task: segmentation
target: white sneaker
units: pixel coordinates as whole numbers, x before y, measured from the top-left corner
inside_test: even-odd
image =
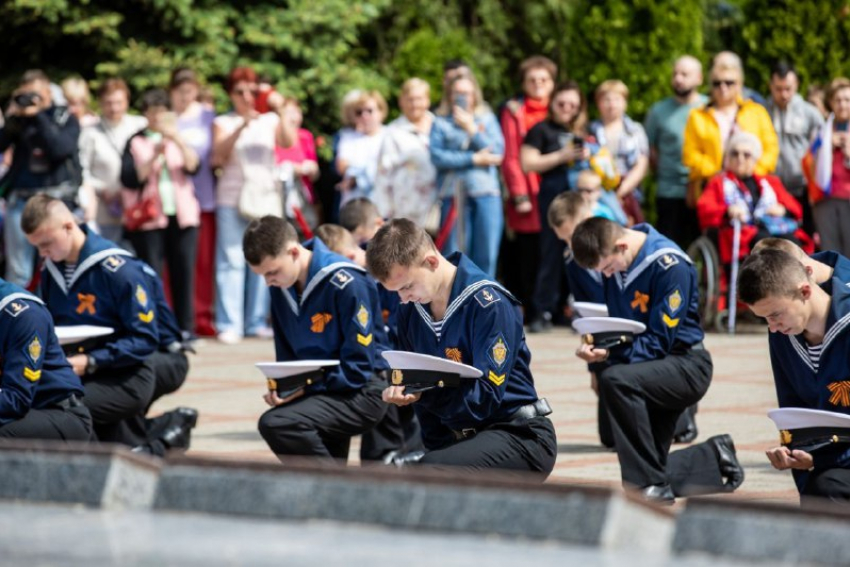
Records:
[[[260,327],[253,333],[250,336],[261,339],[272,339],[274,336],[274,332],[272,328],[268,327]]]
[[[239,344],[243,338],[240,335],[233,331],[223,331],[217,334],[218,341],[224,344],[231,345]]]

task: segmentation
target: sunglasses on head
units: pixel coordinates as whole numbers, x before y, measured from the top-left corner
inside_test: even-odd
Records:
[[[743,159],[747,160],[751,159],[753,156],[752,152],[741,150],[731,150],[729,153],[730,157]]]
[[[727,86],[725,87],[730,87],[734,86],[737,82],[736,80],[713,80],[711,84],[713,88],[718,88],[723,85]]]
[[[358,118],[364,114],[372,114],[376,111],[375,110],[374,108],[367,107],[365,108],[361,108],[356,110],[355,113]]]

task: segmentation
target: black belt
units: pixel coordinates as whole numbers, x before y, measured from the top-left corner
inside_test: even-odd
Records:
[[[543,417],[552,413],[551,407],[546,399],[542,398],[530,404],[520,407],[513,413],[509,417],[506,421],[494,423],[482,428],[465,428],[461,430],[452,430],[456,440],[461,440],[470,438],[476,435],[478,432],[498,423],[511,423],[521,420],[527,420],[536,417]]]
[[[67,410],[75,407],[79,407],[84,405],[82,401],[75,394],[71,394],[69,397],[57,403],[54,405],[62,409]]]

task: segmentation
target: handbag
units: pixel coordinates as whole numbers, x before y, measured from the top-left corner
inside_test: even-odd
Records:
[[[153,196],[138,200],[135,204],[125,208],[123,217],[124,225],[128,231],[137,231],[146,223],[156,218],[158,213],[157,204]]]
[[[260,159],[254,160],[246,149],[238,148],[239,159],[243,174],[244,183],[240,192],[238,202],[238,212],[243,219],[249,221],[270,215],[282,218],[284,211],[283,195],[280,185],[275,178],[275,166],[273,158],[273,152],[264,152]]]

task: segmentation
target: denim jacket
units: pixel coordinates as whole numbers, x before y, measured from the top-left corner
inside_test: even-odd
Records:
[[[479,131],[472,136],[455,124],[451,116],[437,116],[433,125],[430,136],[430,151],[432,161],[437,170],[436,184],[441,198],[453,197],[457,183],[461,183],[469,197],[480,197],[488,195],[499,195],[501,191],[497,167],[493,166],[473,166],[473,153],[488,147],[490,152],[497,155],[504,155],[504,140],[499,123],[492,112],[487,112],[475,115],[475,122]]]

